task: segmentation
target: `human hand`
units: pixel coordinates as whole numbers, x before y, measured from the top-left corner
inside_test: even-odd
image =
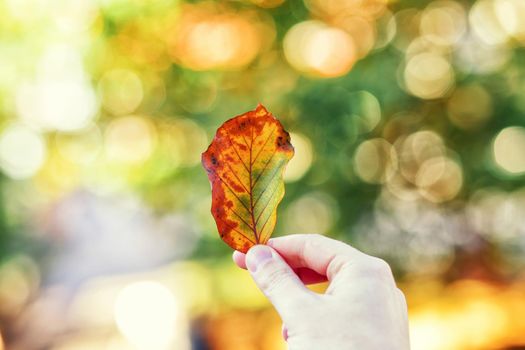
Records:
[[[382,260],[365,254],[346,244],[317,234],[298,234],[271,239],[267,245],[256,245],[245,254],[236,251],[233,255],[234,262],[241,268],[247,268],[258,286],[275,307],[283,322],[283,336],[287,341],[290,350],[345,350],[409,350],[407,307],[403,293],[397,288],[388,264]],[[317,283],[329,280],[329,286],[325,294],[317,294],[306,288],[305,284]]]

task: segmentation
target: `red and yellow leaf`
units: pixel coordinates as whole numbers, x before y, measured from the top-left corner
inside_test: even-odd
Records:
[[[284,195],[283,173],[288,162],[294,153],[289,134],[283,128],[279,121],[260,104],[256,109],[228,120],[219,128],[212,143],[202,155],[202,163],[207,172],[212,188],[212,214],[216,222],[220,237],[233,249],[245,252],[253,245],[266,243],[271,235],[275,226],[277,215],[277,207]]]

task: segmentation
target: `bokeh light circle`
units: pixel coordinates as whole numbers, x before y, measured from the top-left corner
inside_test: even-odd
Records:
[[[475,129],[485,124],[492,114],[493,110],[492,97],[482,85],[473,84],[466,86],[460,87],[455,90],[447,103],[447,110],[450,121],[456,126],[462,129]]]
[[[319,21],[311,20],[298,23],[287,32],[283,42],[284,52],[286,58],[291,65],[300,72],[315,76],[328,78],[341,76],[349,72],[357,58],[356,48],[353,40],[348,33],[339,28],[331,27]]]
[[[312,163],[313,157],[313,149],[312,145],[310,141],[305,135],[298,133],[294,133],[290,133],[292,143],[295,151],[294,156],[290,161],[286,167],[284,178],[285,182],[293,182],[298,180],[302,178],[309,169]]]
[[[157,143],[157,134],[154,125],[146,118],[135,116],[128,116],[113,120],[108,126],[105,132],[105,149],[108,160],[114,161],[122,163],[135,164],[141,163],[148,159],[152,153]]]
[[[445,157],[436,157],[427,160],[423,163],[417,173],[415,181],[421,195],[432,202],[439,203],[450,200],[457,196],[463,185],[463,175],[461,166],[456,162],[449,158]]]
[[[516,126],[513,127],[508,127],[499,132],[495,138],[493,144],[493,156],[496,164],[507,173],[515,175],[525,174],[525,128]]]
[[[328,0],[306,0],[305,4],[312,13],[324,19],[332,19],[340,17],[357,16],[368,19],[374,19],[379,17],[386,12],[388,0]]]
[[[285,220],[287,231],[301,233],[309,232],[314,233],[326,233],[333,225],[339,214],[335,200],[329,194],[322,192],[312,192],[303,195],[289,205],[285,213]]]
[[[434,131],[427,130],[423,130],[411,134],[406,137],[402,137],[395,142],[398,149],[400,172],[404,179],[415,185],[418,172],[422,164],[429,159],[444,157],[445,153],[445,148],[442,137]]]
[[[260,7],[265,8],[275,8],[280,6],[287,0],[248,0],[252,3]]]
[[[152,281],[143,281],[130,284],[123,288],[118,295],[114,307],[115,321],[120,331],[128,341],[139,349],[167,349],[174,340],[175,332],[177,325],[177,318],[178,308],[173,294],[167,287],[160,283]]]
[[[409,59],[406,65],[404,73],[404,82],[408,91],[415,96],[424,99],[434,99],[442,97],[450,90],[454,83],[454,73],[449,61],[442,56],[431,53],[421,53]]]
[[[35,77],[26,81],[19,82],[15,92],[15,98],[16,110],[20,118],[29,125],[37,129],[44,130],[75,131],[85,127],[94,120],[99,108],[99,104],[96,94],[85,70],[80,50],[72,44],[48,44],[38,59]]]
[[[356,173],[359,177],[362,180],[369,183],[383,183],[390,179],[395,173],[397,169],[397,155],[394,147],[387,141],[384,139],[378,138],[365,141],[358,146],[354,156],[354,168]]]
[[[14,179],[21,179],[28,178],[36,174],[43,164],[46,157],[46,146],[45,141],[41,135],[35,131],[21,124],[11,124],[3,130],[0,136],[0,167],[5,174]]]
[[[203,2],[199,4],[186,4],[182,10],[182,14],[174,31],[168,37],[168,50],[174,60],[184,66],[194,70],[230,69],[239,69],[251,63],[264,48],[273,42],[275,35],[272,19],[266,20],[252,11],[238,11],[210,3]],[[261,4],[273,5],[274,1],[256,1]]]
[[[119,115],[132,113],[141,104],[143,97],[143,87],[139,76],[133,71],[125,69],[115,69],[105,73],[99,82],[99,90],[104,108],[114,115]]]
[[[55,144],[59,153],[62,157],[70,162],[80,164],[89,164],[94,162],[101,152],[103,141],[101,130],[97,125],[94,124],[80,131],[72,133],[57,133],[55,136]]]
[[[364,133],[370,132],[376,128],[381,121],[382,117],[382,112],[380,103],[377,97],[368,91],[363,90],[350,93],[347,100],[350,109],[350,113],[345,121],[345,123],[351,124],[357,126],[359,132]]]
[[[376,42],[376,30],[375,23],[370,20],[363,17],[355,16],[347,16],[345,17],[341,17],[336,21],[334,23],[337,27],[342,29],[348,33],[352,39],[355,48],[356,54],[358,58],[363,58],[373,49]]]
[[[509,40],[509,35],[505,30],[502,23],[497,15],[497,7],[503,2],[499,0],[477,0],[473,6],[469,14],[469,20],[472,31],[480,40],[489,45],[499,45],[503,44]]]
[[[65,80],[45,79],[33,83],[21,84],[17,92],[16,99],[17,109],[22,120],[35,127],[44,130],[54,130],[69,131],[81,129],[90,123],[94,118],[98,109],[98,104],[95,93],[90,85],[84,81],[69,79]]]
[[[467,30],[467,23],[465,10],[460,3],[453,1],[444,0],[431,2],[421,15],[420,30],[422,35],[428,40],[437,45],[453,45],[458,42]]]
[[[525,42],[525,2],[521,0],[501,0],[497,2],[495,11],[501,25],[506,32],[514,38],[522,42]]]

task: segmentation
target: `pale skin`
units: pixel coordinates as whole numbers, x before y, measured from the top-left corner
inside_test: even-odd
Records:
[[[344,243],[316,234],[298,234],[271,239],[267,245],[256,245],[245,254],[236,251],[233,255],[234,262],[240,267],[248,270],[257,285],[275,307],[283,322],[283,336],[290,350],[409,350],[407,307],[404,295],[397,287],[389,265],[381,259],[367,255]],[[329,286],[324,294],[318,294],[308,289],[305,285],[329,280]]]

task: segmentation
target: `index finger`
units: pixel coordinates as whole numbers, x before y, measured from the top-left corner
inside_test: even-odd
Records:
[[[318,274],[318,273],[308,268],[300,266],[295,266],[285,259],[285,260],[290,266],[303,283],[307,285],[312,284],[320,283],[322,282],[326,282],[327,279],[325,275]],[[233,260],[237,266],[243,269],[247,270],[246,261],[246,254],[235,250],[232,256]]]
[[[367,255],[352,247],[342,242],[317,234],[295,234],[271,239],[268,243],[274,249],[294,268],[301,267],[305,267],[310,269],[323,276],[327,276],[328,280],[332,280],[335,275],[346,263],[363,259]]]

